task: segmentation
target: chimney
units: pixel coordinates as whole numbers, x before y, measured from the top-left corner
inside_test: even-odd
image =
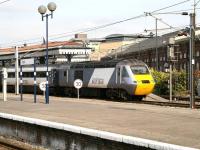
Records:
[[[85,41],[87,38],[87,34],[75,34],[75,39]]]

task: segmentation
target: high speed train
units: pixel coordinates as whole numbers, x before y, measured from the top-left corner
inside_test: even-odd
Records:
[[[83,81],[83,85],[80,91],[80,96],[99,97],[107,97],[112,99],[135,100],[142,100],[142,98],[149,94],[153,91],[155,84],[154,80],[147,66],[144,62],[134,59],[126,59],[122,60],[96,61],[74,63],[58,65],[50,65],[49,68],[49,86],[51,94],[60,94],[70,96],[74,96],[77,94],[77,90],[74,87],[74,82],[76,79],[80,79]],[[24,67],[23,70],[23,85],[29,87],[28,89],[34,89],[30,86],[33,86],[33,67]],[[46,66],[41,66],[37,68],[37,85],[41,82],[46,80],[45,75]],[[15,82],[14,69],[8,69],[8,84],[10,88],[14,88]]]

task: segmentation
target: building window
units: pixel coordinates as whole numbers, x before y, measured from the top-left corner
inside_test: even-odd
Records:
[[[196,70],[199,70],[199,62],[197,62],[196,65]]]
[[[160,70],[162,70],[162,66],[160,66]]]
[[[199,55],[199,51],[196,51],[196,55],[198,58]]]
[[[184,53],[184,58],[186,58],[186,53]]]
[[[186,63],[183,64],[183,69],[186,69]]]
[[[180,53],[180,59],[182,59],[182,53]]]

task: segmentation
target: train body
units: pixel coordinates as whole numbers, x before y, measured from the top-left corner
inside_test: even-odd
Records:
[[[71,96],[75,96],[77,91],[74,87],[74,81],[77,79],[81,79],[83,82],[83,86],[80,90],[80,96],[101,97],[107,97],[115,99],[122,99],[126,100],[131,99],[141,99],[152,92],[154,88],[155,83],[153,78],[146,64],[141,61],[134,59],[130,59],[126,60],[115,60],[96,62],[89,62],[75,63],[59,65],[54,65],[50,66],[49,71],[50,69],[49,75],[50,73],[49,81],[50,93],[66,95]],[[30,67],[24,67],[23,70],[24,77],[23,78],[23,86],[33,86],[33,66],[31,70]],[[46,80],[45,66],[41,67],[37,67],[37,85],[41,82]],[[14,70],[8,68],[8,85],[10,86],[15,85]],[[41,76],[38,75],[41,74]]]

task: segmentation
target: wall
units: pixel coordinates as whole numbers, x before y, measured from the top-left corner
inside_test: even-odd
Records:
[[[25,117],[10,114],[0,113],[0,136],[2,136],[10,138],[37,146],[42,146],[49,149],[56,149],[63,150],[61,149],[72,150],[133,150],[148,150],[154,149],[171,150],[183,150],[187,148],[189,150],[193,150],[195,149],[175,145],[154,141],[140,138],[127,136],[108,132],[96,130],[75,126],[59,123],[47,121],[44,120]]]
[[[5,119],[0,118],[0,135],[4,136],[5,137],[13,138],[20,141],[26,142],[30,144],[38,146],[42,146],[49,149],[59,149],[76,150],[80,150],[84,149],[91,150],[99,150],[97,149],[103,150],[101,149],[108,150],[117,150],[124,149],[122,150],[139,149],[148,149],[146,148],[140,148],[137,146],[135,146],[123,143],[107,140],[79,134],[65,131],[36,125],[21,122]]]

